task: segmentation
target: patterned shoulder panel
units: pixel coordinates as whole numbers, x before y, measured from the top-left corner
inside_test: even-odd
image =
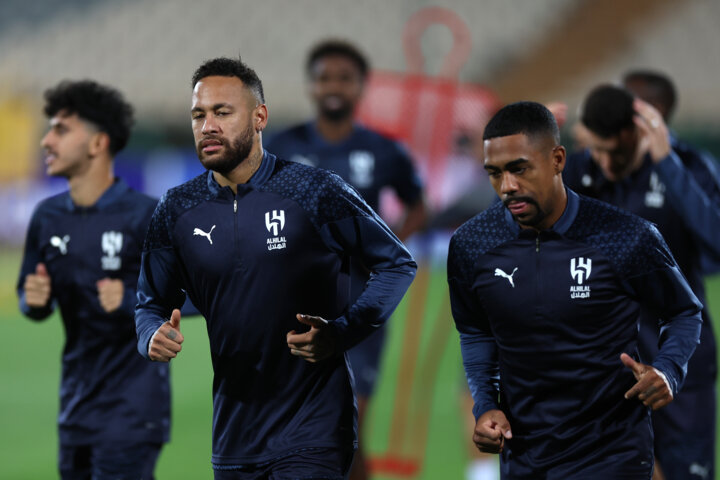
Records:
[[[624,279],[676,264],[662,236],[653,224],[635,215],[603,202],[581,195],[577,217],[566,233],[566,237],[595,247],[610,259],[619,275]]]
[[[323,169],[288,161],[278,158],[275,165],[275,170],[269,180],[258,189],[275,193],[295,201],[307,213],[314,226],[319,229],[326,223],[358,215],[371,216],[375,214],[353,187],[348,184],[337,175]]]
[[[190,180],[167,191],[161,198],[153,214],[144,245],[144,251],[173,246],[171,236],[172,228],[178,218],[182,213],[211,198],[212,194],[207,186],[207,171]]]
[[[450,243],[449,270],[449,275],[458,275],[467,281],[471,279],[476,262],[481,255],[506,242],[513,239],[517,236],[508,224],[505,215],[505,208],[502,203],[497,202],[459,227],[453,235]]]

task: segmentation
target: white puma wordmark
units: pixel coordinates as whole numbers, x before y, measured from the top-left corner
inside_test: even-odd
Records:
[[[195,227],[193,235],[197,235],[206,237],[211,245],[213,244],[211,237],[211,234],[216,225],[213,225],[210,230],[209,232],[205,232],[199,228]]]
[[[499,276],[507,279],[512,287],[514,288],[514,285],[513,276],[516,271],[519,268],[515,267],[511,274],[507,274],[502,270],[498,268],[495,269],[495,276]]]

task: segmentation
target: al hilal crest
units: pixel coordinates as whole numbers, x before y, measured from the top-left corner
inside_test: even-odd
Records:
[[[265,213],[265,224],[268,232],[273,236],[267,239],[267,250],[277,250],[286,248],[286,240],[284,236],[279,236],[285,225],[285,217],[284,210],[273,210]]]
[[[590,298],[590,288],[588,285],[584,285],[590,276],[592,269],[592,262],[591,258],[577,257],[570,260],[570,272],[571,276],[578,284],[570,286],[570,297],[574,299],[579,298]]]
[[[102,268],[104,270],[119,270],[121,267],[121,258],[119,255],[122,248],[123,240],[123,235],[121,232],[111,231],[107,231],[102,234],[101,244],[102,250],[104,254],[101,258]]]

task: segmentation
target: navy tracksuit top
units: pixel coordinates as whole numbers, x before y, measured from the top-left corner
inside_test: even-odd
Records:
[[[692,289],[701,302],[705,303],[704,271],[710,264],[715,272],[720,258],[720,183],[714,163],[686,144],[673,139],[673,153],[655,165],[649,156],[644,157],[641,167],[619,182],[608,181],[593,160],[588,149],[569,155],[563,175],[566,185],[581,194],[604,201],[633,213],[655,224],[665,240]],[[716,346],[709,310],[704,309],[700,344],[690,360],[685,388],[706,388],[714,383],[717,375]],[[641,321],[640,352],[645,361],[651,361],[657,353],[657,321],[651,312],[644,312]],[[676,412],[677,421],[681,423],[686,412]]]
[[[318,132],[313,121],[290,128],[273,137],[268,144],[268,149],[280,157],[332,171],[351,184],[374,210],[378,210],[382,188],[391,187],[404,204],[411,206],[422,199],[422,184],[408,152],[398,143],[361,125],[356,125],[348,138],[336,143],[327,142]]]
[[[513,435],[502,455],[511,472],[530,472],[528,479],[542,472],[574,472],[573,466],[606,458],[618,450],[632,452],[632,462],[622,467],[628,473],[649,471],[652,460],[652,434],[648,410],[638,399],[624,400],[624,394],[635,382],[633,375],[618,359],[624,351],[637,359],[638,323],[641,303],[661,317],[661,349],[652,366],[665,373],[674,393],[682,383],[687,363],[699,339],[701,303],[696,299],[657,230],[646,221],[601,202],[577,195],[567,188],[568,204],[562,216],[549,231],[521,230],[500,201],[461,226],[452,237],[448,261],[448,277],[453,315],[460,336],[464,365],[475,404],[475,418],[490,409],[502,408],[510,423]]]
[[[132,190],[121,180],[117,180],[92,207],[74,206],[68,191],[44,200],[35,209],[29,226],[22,265],[17,287],[22,312],[30,318],[40,320],[49,316],[57,304],[60,310],[66,336],[62,357],[62,377],[60,391],[59,434],[62,445],[87,445],[102,441],[161,442],[168,440],[170,407],[168,365],[149,363],[137,353],[133,318],[136,301],[136,288],[143,242],[157,200]],[[33,273],[40,262],[45,264],[51,279],[52,298],[47,308],[31,308],[24,302],[23,287],[26,275]],[[118,310],[108,313],[100,306],[96,281],[106,277],[124,280],[124,298]]]
[[[290,354],[285,338],[288,331],[304,329],[295,317],[298,312],[327,318],[344,351],[359,342],[388,318],[412,281],[416,266],[408,251],[350,186],[328,171],[286,161],[265,152],[262,164],[247,184],[237,185],[237,195],[228,187],[219,187],[210,171],[165,193],[153,217],[145,245],[139,284],[136,317],[139,351],[146,356],[150,337],[183,301],[185,292],[206,319],[214,372],[213,464],[220,465],[257,464],[309,446],[352,449],[356,441],[356,418],[350,372],[343,354],[313,364]],[[350,306],[347,267],[349,255],[360,258],[372,273],[363,294]]]

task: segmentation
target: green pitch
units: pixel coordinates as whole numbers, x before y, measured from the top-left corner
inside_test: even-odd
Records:
[[[385,480],[407,478],[427,480],[440,478],[461,479],[469,450],[465,421],[469,413],[462,409],[461,397],[464,387],[457,336],[449,316],[444,272],[420,272],[411,290],[391,321],[383,372],[373,404],[365,435],[377,474],[372,478]],[[14,284],[20,261],[20,251],[4,249],[0,253],[0,422],[0,478],[15,480],[57,479],[57,443],[56,422],[61,351],[64,339],[62,326],[57,314],[41,324],[26,320],[17,310]],[[157,479],[212,479],[210,462],[212,374],[204,321],[196,317],[185,319],[181,325],[185,340],[182,354],[171,363],[172,389],[172,421],[171,441],[162,452],[156,473]],[[720,318],[720,277],[708,281],[709,303],[715,319]]]

